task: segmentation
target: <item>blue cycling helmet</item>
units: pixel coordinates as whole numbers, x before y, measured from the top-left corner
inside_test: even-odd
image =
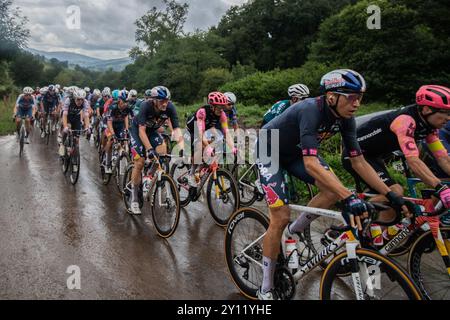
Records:
[[[119,99],[123,101],[127,101],[128,96],[126,90],[114,90],[112,93],[112,97],[114,101],[118,101]]]
[[[149,97],[159,100],[170,100],[171,98],[171,94],[168,88],[167,88],[163,86],[158,86],[151,89],[151,96]]]
[[[339,69],[330,72],[324,75],[321,80],[320,85],[320,89],[322,93],[331,92],[354,93],[364,93],[366,90],[366,83],[363,77],[359,73],[349,69]]]

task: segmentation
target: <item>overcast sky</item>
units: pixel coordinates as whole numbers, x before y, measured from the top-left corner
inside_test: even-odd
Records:
[[[22,14],[28,17],[29,21],[27,26],[32,31],[28,46],[35,49],[47,51],[66,51],[84,54],[102,59],[110,59],[126,57],[129,49],[135,45],[135,26],[133,22],[154,6],[161,7],[163,2],[159,0],[15,0],[13,5],[21,8]],[[192,31],[197,28],[205,30],[209,27],[217,24],[222,16],[230,6],[245,3],[247,0],[178,0],[189,3],[189,12],[184,31]],[[66,22],[68,15],[67,8],[72,5],[79,6],[81,19],[80,29],[68,29]]]

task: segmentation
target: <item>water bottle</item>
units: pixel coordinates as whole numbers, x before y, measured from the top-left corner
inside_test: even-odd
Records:
[[[298,269],[299,265],[298,250],[297,252],[296,240],[290,237],[285,241],[286,253],[286,259],[289,259],[288,263],[288,267],[293,270]]]
[[[152,178],[149,176],[144,176],[143,179],[143,195],[145,199],[148,199],[148,194],[149,196],[151,182]]]
[[[370,227],[370,230],[373,243],[376,246],[383,246],[384,241],[383,236],[383,234],[381,226],[376,224],[372,224]]]

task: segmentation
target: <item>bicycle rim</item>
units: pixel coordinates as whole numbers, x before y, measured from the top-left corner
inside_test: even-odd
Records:
[[[225,238],[225,258],[229,273],[233,282],[243,295],[250,299],[257,299],[256,293],[262,283],[263,277],[262,263],[263,255],[263,237],[269,225],[269,219],[261,212],[253,208],[241,208],[234,213],[230,218],[226,229]]]
[[[389,258],[371,250],[363,249],[357,249],[356,251],[362,286],[362,294],[365,300],[422,300],[422,295],[420,291],[413,281],[403,269],[395,262]],[[351,263],[345,251],[333,258],[323,273],[320,286],[320,298],[324,300],[352,300],[356,299],[356,295],[355,290],[350,272],[351,268]],[[342,276],[342,274],[350,274],[347,276]],[[369,288],[372,287],[372,292]]]
[[[159,236],[164,238],[168,238],[174,234],[179,223],[180,209],[178,192],[175,183],[170,176],[164,174],[161,176],[161,180],[157,182],[153,193],[151,210],[153,223]]]
[[[258,179],[258,175],[256,166],[253,166],[251,170],[250,169],[251,164],[246,163],[245,165],[237,165],[233,166],[232,173],[238,183],[239,194],[240,202],[240,206],[245,207],[251,206],[255,202],[257,198],[257,189],[254,182]]]
[[[185,164],[174,163],[171,169],[170,174],[176,184],[179,196],[180,205],[182,208],[187,206],[191,200],[189,194],[189,186],[187,180],[187,176],[189,173],[189,166]]]
[[[408,259],[408,270],[412,277],[419,287],[422,292],[428,299],[437,300],[450,300],[450,281],[447,269],[437,247],[435,240],[431,232],[429,231],[420,236],[414,243],[411,248]],[[440,230],[444,241],[449,241],[450,237],[450,227],[441,227]]]
[[[70,158],[71,166],[71,171],[70,178],[72,185],[75,185],[77,182],[79,177],[80,169],[80,156],[78,148],[77,148],[74,155]]]
[[[230,172],[224,169],[218,169],[216,172],[217,179],[215,181],[211,176],[208,183],[206,195],[207,195],[207,201],[210,213],[216,224],[220,226],[225,227],[228,222],[229,218],[239,207],[239,194],[237,188],[237,184],[234,178]]]

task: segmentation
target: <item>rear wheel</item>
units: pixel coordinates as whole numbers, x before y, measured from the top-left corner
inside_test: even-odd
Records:
[[[187,206],[191,200],[189,195],[189,191],[188,176],[190,170],[190,166],[188,164],[184,164],[181,160],[173,164],[170,171],[170,175],[171,175],[176,184],[179,195],[180,205],[182,208]]]
[[[258,190],[256,186],[256,182],[259,176],[257,167],[247,162],[245,164],[241,165],[238,164],[233,166],[232,173],[235,178],[237,182],[239,192],[240,202],[241,207],[248,207],[252,205],[257,200],[258,196]]]

